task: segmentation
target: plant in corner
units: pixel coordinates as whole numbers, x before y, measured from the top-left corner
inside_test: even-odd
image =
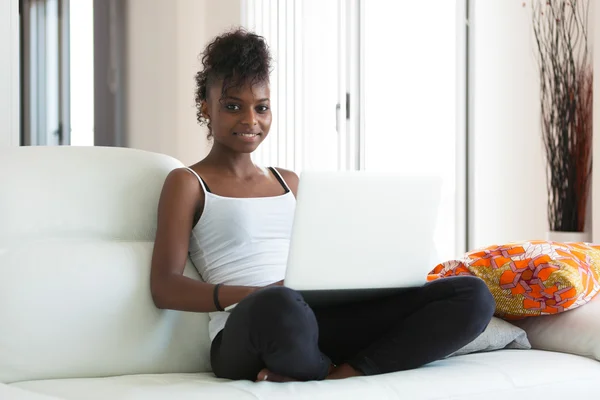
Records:
[[[592,86],[593,72],[588,45],[588,30],[589,0],[533,0],[532,18],[540,81],[541,129],[545,151],[548,199],[548,220],[551,237],[554,232],[572,232],[574,237],[586,238],[584,233],[592,170]]]

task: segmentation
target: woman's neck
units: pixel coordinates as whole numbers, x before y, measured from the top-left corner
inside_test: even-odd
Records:
[[[229,173],[234,176],[242,178],[255,173],[257,168],[253,162],[249,153],[240,153],[234,152],[215,143],[204,161],[213,166]]]

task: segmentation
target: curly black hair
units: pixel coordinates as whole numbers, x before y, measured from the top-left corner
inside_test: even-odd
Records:
[[[207,124],[209,131],[208,138],[212,136],[211,128],[202,117],[201,105],[207,98],[210,86],[216,81],[223,79],[222,96],[231,88],[241,87],[248,82],[252,85],[257,83],[268,82],[271,69],[271,56],[267,43],[263,37],[239,28],[218,36],[207,46],[202,54],[202,70],[197,73],[195,77],[196,86],[195,99],[197,111],[197,119],[200,125]]]

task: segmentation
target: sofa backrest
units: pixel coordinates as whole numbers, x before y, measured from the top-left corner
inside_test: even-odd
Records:
[[[209,371],[208,316],[204,314],[159,310],[153,304],[149,289],[150,260],[155,236],[157,204],[165,177],[173,169],[183,165],[169,156],[123,148],[81,147],[20,147],[0,149],[0,382],[7,383],[26,380],[87,377],[148,373]],[[199,279],[192,264],[188,261],[186,275]]]

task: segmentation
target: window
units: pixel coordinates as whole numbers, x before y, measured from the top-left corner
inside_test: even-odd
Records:
[[[120,145],[123,141],[124,92],[122,88],[124,76],[124,9],[127,2],[115,0],[100,1],[90,0],[22,0],[21,22],[22,70],[22,145],[68,145],[89,146],[98,145],[109,146]]]
[[[358,122],[358,113],[352,115],[346,110],[347,100],[351,95],[348,85],[348,76],[358,63],[349,63],[347,49],[353,37],[347,34],[348,18],[353,18],[350,9],[356,1],[329,1],[313,0],[289,1],[250,0],[243,3],[243,19],[247,28],[264,36],[268,41],[274,60],[275,68],[271,78],[271,98],[274,117],[270,135],[254,156],[259,163],[276,165],[300,172],[304,169],[333,170],[355,168],[355,158],[349,156],[348,149],[355,147],[357,129],[350,128]]]
[[[390,171],[441,176],[443,180],[442,197],[438,217],[436,240],[439,256],[444,260],[452,258],[463,251],[464,244],[458,239],[457,210],[460,200],[458,194],[465,186],[457,172],[457,157],[465,157],[463,137],[458,131],[458,117],[461,107],[457,102],[459,87],[457,81],[460,49],[457,34],[459,30],[457,14],[460,4],[457,0],[407,1],[368,0],[364,2],[363,14],[364,44],[363,100],[364,108],[364,168],[368,170]]]
[[[68,7],[68,0],[23,0],[21,17],[22,51],[23,110],[22,141],[23,145],[60,145],[69,143],[69,69],[68,56],[69,52]]]
[[[248,28],[266,37],[275,58],[275,70],[271,79],[274,121],[270,136],[256,155],[257,162],[290,168],[300,173],[303,169],[336,170],[358,169],[441,176],[444,181],[435,240],[440,260],[452,258],[464,252],[466,224],[465,202],[466,182],[464,170],[466,147],[463,123],[464,103],[463,86],[465,37],[463,31],[465,0],[435,0],[427,2],[376,0],[335,1],[303,0],[248,0],[244,5],[242,20]]]
[[[94,146],[94,21],[93,6],[94,0],[72,0],[70,4],[70,30],[71,34],[70,47],[70,76],[71,86],[70,90],[71,106],[71,145],[80,146]]]

